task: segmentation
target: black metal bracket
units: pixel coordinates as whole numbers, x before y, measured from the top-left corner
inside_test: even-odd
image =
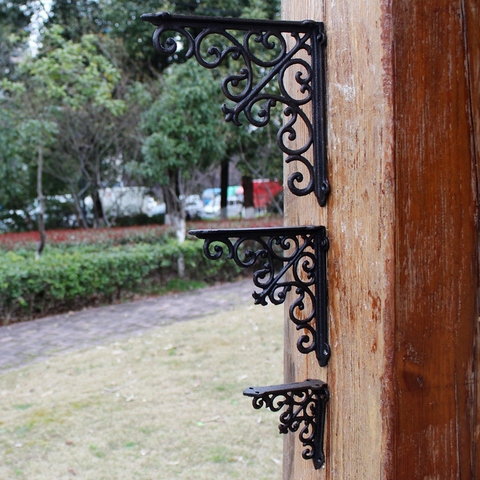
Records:
[[[267,298],[273,304],[281,304],[286,300],[287,292],[294,290],[297,297],[289,306],[289,318],[303,333],[297,342],[297,347],[300,352],[305,354],[315,351],[320,366],[326,366],[330,357],[330,349],[328,338],[326,255],[329,245],[325,227],[307,226],[305,227],[286,227],[214,230],[190,230],[190,234],[204,240],[204,253],[207,258],[213,260],[220,258],[227,248],[227,258],[234,260],[237,265],[244,268],[253,267],[259,259],[265,263],[253,275],[253,283],[262,291],[253,293],[254,304],[267,305]]]
[[[252,403],[255,410],[265,407],[274,412],[286,407],[280,416],[279,432],[283,434],[297,431],[302,423],[304,424],[299,434],[299,438],[305,448],[302,453],[302,457],[307,460],[312,459],[317,470],[325,463],[325,456],[323,448],[323,443],[325,427],[326,405],[329,398],[328,385],[319,380],[307,380],[302,382],[281,385],[261,387],[250,387],[243,392],[245,396],[253,397]]]
[[[309,176],[304,180],[304,173],[297,171],[291,174],[287,182],[290,190],[295,196],[303,196],[313,192],[321,206],[325,206],[330,189],[327,176],[326,131],[325,45],[326,39],[324,23],[307,20],[302,22],[290,21],[277,21],[174,15],[164,12],[153,14],[143,14],[141,18],[157,27],[153,37],[154,47],[161,53],[170,56],[183,49],[186,58],[194,57],[205,68],[213,69],[230,60],[242,62],[236,73],[229,74],[222,80],[222,90],[230,105],[224,104],[222,108],[226,121],[231,121],[237,126],[241,125],[240,115],[242,111],[249,123],[255,127],[262,127],[269,123],[271,116],[271,108],[283,103],[286,120],[277,133],[277,145],[286,156],[285,163],[300,162]],[[308,132],[302,146],[294,145],[294,141],[299,139],[296,128],[302,123]],[[295,69],[295,85],[289,85],[284,81],[288,69]],[[177,32],[162,42],[163,32]],[[303,107],[311,104],[312,114],[308,114]],[[305,155],[312,150],[313,165]]]

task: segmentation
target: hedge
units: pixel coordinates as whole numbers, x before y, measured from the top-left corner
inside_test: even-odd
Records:
[[[65,249],[51,249],[43,254],[39,260],[34,260],[31,251],[12,251],[0,253],[0,316],[2,323],[6,323],[79,308],[84,306],[110,302],[130,296],[136,292],[145,292],[145,287],[154,283],[161,285],[177,276],[177,260],[182,254],[185,264],[185,278],[209,282],[230,280],[238,276],[240,272],[234,263],[223,258],[215,261],[208,261],[202,253],[203,241],[187,241],[180,245],[176,241],[170,240],[162,244],[133,244],[100,249],[85,247]]]

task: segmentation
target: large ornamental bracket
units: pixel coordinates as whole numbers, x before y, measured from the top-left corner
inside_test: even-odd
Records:
[[[143,14],[141,18],[157,27],[153,37],[154,46],[161,54],[173,56],[181,52],[187,58],[195,57],[202,67],[213,69],[223,64],[228,68],[239,65],[234,74],[230,73],[222,80],[222,91],[228,102],[221,107],[226,119],[238,126],[242,124],[241,113],[253,127],[262,127],[268,124],[272,117],[272,109],[278,105],[283,105],[284,122],[277,131],[277,144],[284,154],[286,163],[296,162],[299,169],[290,175],[287,182],[290,190],[296,196],[315,194],[321,206],[325,206],[330,189],[327,175],[325,102],[325,53],[326,37],[323,23],[311,21],[277,21],[174,15],[162,12],[154,14]],[[165,32],[172,32],[173,36],[165,37]],[[299,128],[308,133],[299,135]]]
[[[296,432],[300,427],[299,438],[305,448],[302,453],[302,457],[307,460],[312,459],[315,468],[319,469],[325,462],[323,443],[325,426],[326,404],[329,398],[328,386],[320,380],[305,380],[307,381],[281,385],[261,387],[250,387],[244,391],[244,395],[253,397],[252,403],[255,410],[264,407],[276,412],[285,407],[280,416],[280,422],[279,429],[280,433]]]
[[[295,297],[289,306],[289,318],[296,325],[296,329],[302,332],[297,342],[297,347],[300,352],[306,354],[314,351],[320,366],[326,366],[330,357],[330,349],[328,338],[326,256],[329,245],[325,227],[321,226],[308,226],[304,227],[287,227],[210,230],[190,230],[190,234],[204,240],[203,250],[206,257],[211,260],[219,259],[226,252],[227,258],[232,259],[239,266],[245,268],[254,267],[257,263],[261,264],[253,274],[254,285],[260,290],[253,293],[254,304],[267,305],[267,300],[276,305],[284,303],[290,291]]]

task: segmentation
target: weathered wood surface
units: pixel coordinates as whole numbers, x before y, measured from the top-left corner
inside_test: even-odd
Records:
[[[332,191],[327,208],[320,208],[313,196],[298,199],[287,193],[285,203],[285,225],[326,224],[331,244],[328,259],[330,335],[332,355],[328,369],[319,368],[313,355],[300,355],[294,346],[299,332],[286,320],[285,377],[286,382],[317,378],[328,382],[331,392],[326,431],[327,466],[319,471],[301,458],[302,445],[291,434],[285,439],[284,479],[433,479],[480,478],[480,469],[475,463],[478,432],[478,348],[478,243],[477,228],[478,150],[480,143],[480,86],[479,1],[426,0],[422,1],[284,0],[282,18],[300,20],[308,18],[325,21],[328,37],[328,131],[329,175]],[[285,168],[285,178],[291,173],[292,165]]]
[[[475,414],[473,407],[476,367],[473,363],[475,352],[475,309],[477,278],[475,231],[475,199],[472,181],[474,177],[471,95],[467,65],[466,20],[462,2],[436,0],[432,2],[413,2],[393,7],[395,46],[394,64],[395,78],[396,187],[396,305],[394,381],[395,385],[395,445],[397,478],[406,478],[414,472],[414,478],[474,478],[472,447],[474,443],[473,419]]]

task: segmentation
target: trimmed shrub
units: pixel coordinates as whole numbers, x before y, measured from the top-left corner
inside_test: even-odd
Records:
[[[212,262],[205,258],[202,251],[203,241],[187,241],[180,245],[175,241],[169,240],[160,244],[151,244],[143,243],[103,248],[93,245],[64,248],[50,248],[38,261],[33,260],[31,251],[21,250],[0,253],[0,319],[5,324],[11,322],[80,308],[84,306],[111,302],[130,297],[136,293],[147,293],[177,277],[176,269],[179,257],[183,256],[185,267],[185,277],[193,281],[211,282],[232,280],[240,274],[240,269],[234,263],[223,258]]]

